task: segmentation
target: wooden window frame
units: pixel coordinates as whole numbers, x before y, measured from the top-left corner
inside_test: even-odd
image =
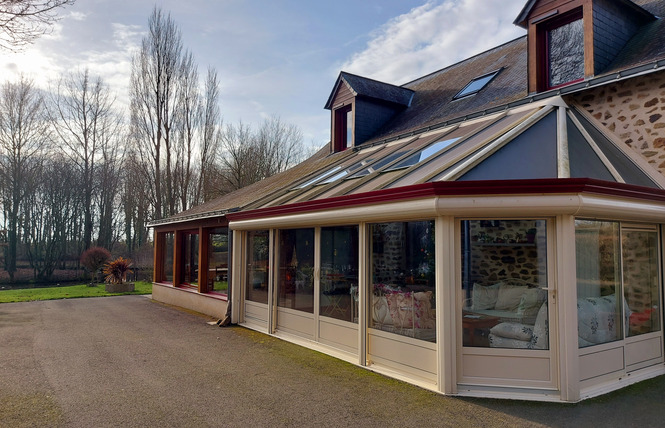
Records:
[[[338,152],[343,151],[353,146],[353,136],[349,142],[347,137],[348,119],[348,114],[350,111],[353,118],[353,104],[349,104],[338,108],[333,111],[334,128],[333,151]],[[351,124],[352,128],[353,124]]]
[[[585,69],[584,75],[580,78],[576,79],[554,86],[549,85],[550,78],[549,73],[550,54],[548,43],[548,33],[553,30],[580,19],[584,19],[584,10],[581,6],[560,15],[556,15],[550,19],[537,23],[537,60],[538,68],[537,77],[538,83],[537,85],[538,91],[546,91],[559,88],[583,81],[586,74],[586,62],[587,48],[583,46]],[[587,36],[585,27],[584,34],[585,39],[584,44],[586,45],[586,40]]]

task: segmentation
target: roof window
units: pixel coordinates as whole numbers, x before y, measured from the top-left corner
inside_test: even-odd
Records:
[[[371,163],[375,160],[373,159],[366,159],[368,160],[363,160],[354,164],[350,167],[322,181],[316,184],[318,185],[323,184],[328,184],[340,179],[357,170],[362,167]]]
[[[402,150],[393,153],[380,160],[375,164],[361,170],[349,177],[349,179],[363,177],[368,175],[373,172],[377,171],[386,165],[402,156],[407,153],[407,150]]]
[[[493,78],[497,76],[501,69],[495,71],[473,79],[460,91],[452,99],[458,99],[473,95],[477,93],[485,87]]]
[[[439,141],[432,144],[423,149],[418,151],[395,165],[387,169],[386,172],[409,167],[421,162],[429,158],[440,151],[449,146],[459,139],[459,137]]]
[[[294,189],[302,189],[316,182],[333,174],[341,169],[340,165],[335,167],[313,178],[298,186],[294,187]]]

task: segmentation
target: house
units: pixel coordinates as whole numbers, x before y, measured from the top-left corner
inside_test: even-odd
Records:
[[[331,144],[293,169],[154,224],[155,238],[154,298],[223,318],[229,302],[234,323],[306,346],[370,369],[444,394],[574,402],[665,373],[663,334],[663,285],[665,206],[665,47],[665,0],[529,0],[515,21],[527,35],[400,86],[341,72],[326,103],[331,113]]]

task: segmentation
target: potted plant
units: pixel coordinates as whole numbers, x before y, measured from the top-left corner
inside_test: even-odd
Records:
[[[105,280],[106,284],[105,288],[108,293],[121,293],[134,291],[135,286],[133,282],[126,282],[126,278],[127,274],[132,272],[131,269],[132,264],[131,260],[120,257],[107,263],[104,267],[103,272],[105,276]]]

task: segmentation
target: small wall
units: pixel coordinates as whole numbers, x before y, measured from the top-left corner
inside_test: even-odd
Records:
[[[224,319],[226,312],[228,302],[217,296],[208,295],[189,290],[161,284],[153,283],[152,294],[153,300],[191,310],[220,319]]]

